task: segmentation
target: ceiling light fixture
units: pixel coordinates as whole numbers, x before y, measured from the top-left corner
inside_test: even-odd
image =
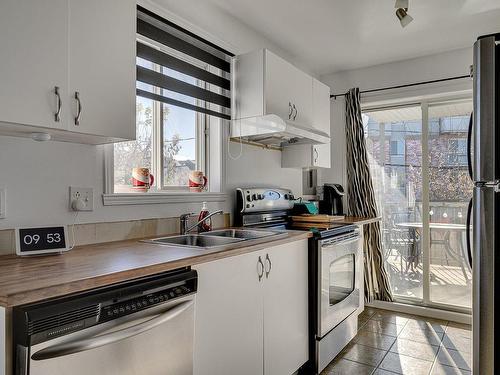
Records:
[[[400,22],[403,28],[413,21],[413,18],[408,14],[409,0],[396,0],[395,5],[396,11],[396,15]]]

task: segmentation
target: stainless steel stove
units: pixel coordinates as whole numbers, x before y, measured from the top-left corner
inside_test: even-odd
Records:
[[[236,205],[235,220],[234,224],[237,226],[250,227],[262,227],[280,229],[286,229],[289,222],[289,216],[294,204],[295,197],[290,189],[272,188],[238,188],[236,191]]]
[[[363,257],[361,235],[357,225],[333,224],[327,229],[313,229],[314,234],[309,243],[309,292],[310,328],[310,350],[309,373],[319,374],[327,365],[354,337],[357,331],[357,314],[361,309],[364,302],[363,291]],[[238,188],[236,192],[235,226],[304,230],[292,228],[290,220],[295,198],[291,190],[280,188]]]

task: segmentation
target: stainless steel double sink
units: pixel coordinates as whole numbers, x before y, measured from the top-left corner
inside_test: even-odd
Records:
[[[185,247],[203,250],[208,249],[212,249],[212,250],[247,241],[264,239],[275,236],[283,235],[283,232],[264,230],[240,229],[224,229],[196,234],[190,234],[171,236],[158,238],[142,241],[145,242],[168,246],[175,247]]]

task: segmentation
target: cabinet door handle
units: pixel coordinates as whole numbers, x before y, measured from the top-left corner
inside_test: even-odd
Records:
[[[315,156],[314,159],[314,164],[317,164],[318,159],[319,155],[319,154],[316,148],[314,146],[313,148]]]
[[[265,257],[266,262],[266,266],[265,271],[266,275],[266,279],[268,278],[272,268],[272,263],[268,254],[266,254],[266,259]],[[267,269],[267,264],[269,265],[269,269]]]
[[[293,105],[293,110],[295,111],[295,115],[293,115],[293,119],[295,122],[296,116],[297,118],[298,111],[294,103]]]
[[[289,110],[288,119],[290,120],[292,116],[293,112],[293,108],[291,102],[289,102]]]
[[[60,116],[62,108],[62,102],[61,97],[58,86],[55,86],[54,89],[54,93],[56,97],[56,111],[54,117],[55,122],[60,122],[61,118]]]
[[[81,114],[82,112],[82,107],[79,92],[77,91],[75,91],[75,95],[74,97],[76,101],[77,109],[77,113],[75,118],[74,120],[76,126],[80,125]]]
[[[261,258],[259,255],[257,265],[258,278],[259,282],[260,282],[264,274],[264,268],[265,268]]]

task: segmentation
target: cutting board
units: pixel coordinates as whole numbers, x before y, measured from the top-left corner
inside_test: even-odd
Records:
[[[343,220],[345,216],[335,216],[323,214],[315,215],[310,215],[304,214],[306,215],[300,215],[292,216],[291,218],[295,226],[295,223],[328,223],[328,224],[339,220]]]
[[[331,227],[331,223],[320,223],[302,222],[293,222],[292,225],[292,229],[296,228],[297,229],[309,229],[313,228],[322,229],[328,229]]]

